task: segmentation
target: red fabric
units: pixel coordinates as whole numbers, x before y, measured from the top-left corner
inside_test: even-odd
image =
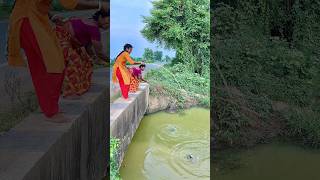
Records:
[[[28,18],[24,18],[21,27],[20,36],[20,40],[21,46],[24,50],[27,57],[28,61],[29,68],[33,83],[40,107],[45,115],[48,117],[52,117],[54,115],[59,112],[59,107],[58,103],[62,85],[63,79],[63,73],[47,73],[46,69],[40,49]]]
[[[126,85],[125,86],[124,81],[123,79],[119,68],[117,68],[116,72],[116,76],[117,76],[120,87],[122,94],[122,95],[126,100],[128,97],[128,96],[130,85]]]

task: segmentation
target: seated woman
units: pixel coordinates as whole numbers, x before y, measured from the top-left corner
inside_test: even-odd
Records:
[[[140,82],[148,82],[142,78],[142,73],[144,70],[146,66],[145,64],[142,64],[138,67],[140,68],[135,68],[137,67],[130,68],[130,71],[132,75],[131,77],[130,84],[129,92],[133,93],[137,91],[139,87]]]
[[[96,59],[96,63],[102,64],[106,64],[107,59],[108,59],[107,55],[103,53],[100,28],[103,29],[107,29],[109,25],[109,17],[108,13],[100,10],[94,14],[92,19],[85,19],[73,17],[65,21],[62,20],[62,18],[57,16],[52,18],[52,19],[56,26],[55,30],[61,46],[62,47],[65,60],[66,67],[64,72],[65,74],[65,78],[62,90],[63,97],[77,97],[83,94],[89,90],[91,83],[91,79],[93,71],[93,59]]]

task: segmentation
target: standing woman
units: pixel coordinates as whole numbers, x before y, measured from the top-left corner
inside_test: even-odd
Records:
[[[27,62],[38,99],[39,104],[45,116],[49,118],[48,120],[54,122],[66,122],[68,121],[66,117],[59,113],[59,104],[58,104],[62,83],[63,82],[64,60],[63,54],[55,33],[50,24],[48,15],[51,5],[52,0],[16,0],[10,18],[8,40],[8,64],[14,66],[24,66],[26,65],[20,53],[20,48],[24,49],[27,58]],[[95,9],[102,8],[106,11],[109,5],[100,1],[72,0],[59,0],[62,6],[67,9]]]
[[[100,28],[106,30],[109,25],[109,13],[105,11],[99,10],[94,14],[92,19],[84,19],[75,17],[71,18],[65,22],[63,22],[62,18],[57,16],[53,16],[52,20],[57,24],[55,29],[62,48],[65,60],[65,77],[62,89],[63,97],[78,97],[88,91],[91,85],[91,79],[93,71],[93,57],[96,57],[96,63],[102,64],[106,64],[106,60],[108,59],[107,55],[103,53],[102,47],[101,36]]]
[[[119,82],[120,88],[124,99],[128,99],[128,95],[130,86],[131,74],[129,70],[126,66],[127,61],[128,62],[131,64],[141,64],[141,62],[135,62],[130,56],[131,51],[132,53],[133,48],[131,44],[125,44],[124,46],[124,50],[120,53],[119,54],[116,59],[114,64],[113,69],[112,81],[115,83]]]

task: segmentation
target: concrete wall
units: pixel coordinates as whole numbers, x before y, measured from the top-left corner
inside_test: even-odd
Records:
[[[109,72],[107,68],[96,70],[94,74],[92,88],[79,100],[64,100],[60,101],[62,109],[66,112],[66,116],[72,119],[71,123],[58,124],[45,121],[44,116],[40,113],[36,113],[32,114],[11,130],[0,137],[0,180],[52,180],[56,179],[67,180],[101,180],[106,173],[107,165],[106,159],[107,155],[106,143],[109,131],[107,119],[110,117],[109,104],[109,82],[107,76]]]
[[[118,164],[121,165],[126,151],[146,111],[148,106],[149,89],[149,85],[143,82],[140,86],[140,90],[136,93],[129,96],[129,100],[125,100],[122,98],[118,99],[111,104],[110,111],[110,130],[111,136],[115,137],[120,139],[120,148],[118,156]]]

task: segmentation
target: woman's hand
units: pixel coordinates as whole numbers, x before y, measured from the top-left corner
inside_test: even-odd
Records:
[[[62,17],[58,15],[54,15],[51,17],[51,21],[58,25],[62,26],[63,25],[64,25],[63,17]]]

